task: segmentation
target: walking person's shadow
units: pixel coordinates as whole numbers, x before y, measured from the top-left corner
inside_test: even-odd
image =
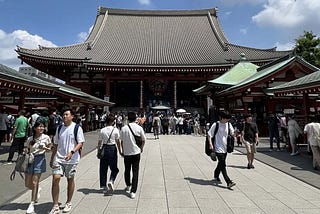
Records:
[[[228,187],[220,185],[218,185],[222,183],[215,181],[217,180],[207,180],[194,178],[188,177],[183,178],[186,180],[187,180],[191,183],[199,185],[214,186],[225,189]]]

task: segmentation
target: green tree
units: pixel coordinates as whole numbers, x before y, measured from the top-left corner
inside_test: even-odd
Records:
[[[304,31],[304,34],[297,39],[296,40],[295,39],[296,43],[294,50],[295,53],[303,58],[308,62],[315,66],[320,67],[320,38],[319,38],[314,34],[313,33],[308,31]]]

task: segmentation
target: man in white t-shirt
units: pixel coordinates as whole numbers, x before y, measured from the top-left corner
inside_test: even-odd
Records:
[[[134,200],[138,184],[139,167],[140,159],[140,155],[143,151],[144,144],[146,139],[144,131],[142,127],[135,123],[136,119],[136,113],[132,112],[128,112],[128,118],[129,124],[122,127],[120,134],[121,146],[123,153],[124,158],[125,170],[124,174],[126,186],[126,191],[131,194],[129,196]],[[138,136],[140,136],[142,140],[142,144],[140,149],[137,145],[134,138],[133,133]],[[130,179],[131,175],[131,169],[132,171],[132,180]],[[130,127],[133,131],[131,133]]]
[[[231,115],[227,112],[223,111],[221,112],[220,113],[220,120],[215,123],[213,123],[211,127],[207,133],[208,134],[209,148],[211,150],[216,154],[218,161],[218,163],[214,172],[214,176],[215,182],[220,183],[221,183],[221,181],[219,177],[220,173],[221,172],[227,184],[227,189],[232,189],[230,188],[237,184],[229,178],[226,168],[227,146],[227,138],[228,132],[230,132],[229,134],[233,136],[234,134],[234,130],[233,126],[229,122]],[[218,123],[218,129],[215,135],[215,130]],[[213,139],[211,138],[216,137]]]
[[[317,119],[318,118],[312,117],[310,117],[311,121],[310,123],[306,124],[304,128],[304,132],[307,136],[307,139],[312,151],[313,155],[313,166],[315,170],[320,169],[320,124]]]
[[[52,184],[52,189],[53,207],[50,214],[55,214],[59,213],[60,209],[58,204],[59,194],[59,184],[61,176],[66,176],[68,184],[67,193],[67,200],[63,212],[69,212],[72,208],[71,204],[71,200],[74,192],[75,184],[74,177],[76,172],[76,168],[80,159],[80,151],[84,142],[85,142],[83,131],[81,127],[72,121],[75,115],[72,109],[68,108],[63,111],[63,120],[64,124],[56,129],[56,133],[54,139],[54,145],[52,150],[52,154],[50,163],[50,167],[52,168],[53,179]]]

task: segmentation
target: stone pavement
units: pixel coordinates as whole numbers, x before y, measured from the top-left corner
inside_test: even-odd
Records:
[[[120,172],[115,183],[115,190],[112,195],[104,196],[99,189],[98,161],[95,151],[88,154],[81,159],[76,177],[76,188],[72,203],[73,207],[72,213],[147,213],[188,213],[192,214],[201,213],[312,213],[320,213],[320,190],[261,162],[255,160],[255,169],[246,170],[246,156],[237,151],[227,156],[227,168],[230,178],[238,184],[231,190],[227,189],[225,183],[215,184],[212,180],[213,172],[216,162],[212,162],[204,153],[204,137],[198,137],[189,135],[175,136],[160,136],[160,140],[154,140],[152,134],[147,134],[148,139],[141,159],[138,192],[135,199],[130,199],[128,195],[124,190],[125,186],[123,175],[123,159],[119,157],[119,166]],[[42,192],[39,204],[35,206],[37,213],[48,213],[52,206],[51,201],[51,177],[41,181]],[[25,213],[30,200],[30,190],[1,208],[0,213]],[[66,199],[66,182],[63,178],[60,187],[60,201],[63,205]]]

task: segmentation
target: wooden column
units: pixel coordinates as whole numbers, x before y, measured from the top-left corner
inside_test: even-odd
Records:
[[[173,90],[174,95],[172,96],[174,96],[174,100],[173,107],[175,110],[177,107],[177,81],[174,81],[174,92]]]
[[[20,90],[20,93],[18,106],[18,110],[20,110],[24,109],[25,99],[26,95],[26,91],[22,90]]]
[[[305,106],[305,108],[302,108],[302,114],[304,118],[305,123],[309,122],[308,121],[308,115],[310,107],[308,101],[308,93],[303,93],[303,106]]]
[[[106,88],[105,95],[106,97],[110,97],[110,78],[107,76],[105,79]]]
[[[143,81],[141,79],[140,81],[140,100],[139,105],[140,109],[143,109],[143,89],[144,89],[143,85]]]

